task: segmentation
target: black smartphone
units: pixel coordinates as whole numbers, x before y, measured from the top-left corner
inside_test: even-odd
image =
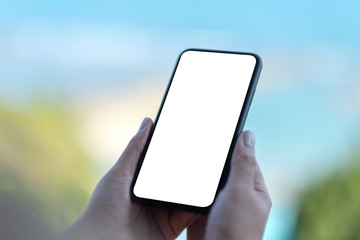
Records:
[[[196,49],[188,49],[181,53],[179,57],[166,91],[146,145],[135,173],[130,192],[132,200],[137,203],[154,206],[177,209],[199,213],[207,213],[211,208],[217,194],[225,184],[230,166],[230,160],[237,136],[242,130],[256,87],[262,64],[260,57],[252,53],[220,51]]]

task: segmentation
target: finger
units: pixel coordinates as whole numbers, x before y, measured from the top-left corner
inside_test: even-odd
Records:
[[[266,196],[270,198],[269,193],[266,186],[262,173],[258,164],[257,165],[255,171],[255,180],[254,178],[255,189],[256,191],[261,192]]]
[[[255,143],[255,138],[254,134],[250,131],[245,131],[240,134],[237,140],[237,142],[232,156],[230,173],[229,178],[229,184],[237,184],[241,183],[250,186],[254,186],[254,178],[256,170],[257,164],[255,156],[255,151],[254,147]]]
[[[172,211],[167,209],[157,208],[156,209],[155,207],[151,209],[152,215],[162,230],[163,234],[165,235],[167,239],[173,239],[177,237],[189,224],[191,221],[196,215],[192,213],[177,211]]]
[[[152,125],[152,120],[149,118],[144,118],[144,119],[136,135],[132,138],[121,156],[117,162],[114,167],[123,173],[127,175],[133,175],[135,171],[138,161],[143,151],[150,132]]]
[[[173,211],[170,216],[169,221],[170,219],[170,224],[176,236],[180,235],[181,232],[188,226],[192,219],[196,216],[194,213],[177,211]]]
[[[205,238],[205,234],[208,217],[207,215],[198,215],[191,221],[187,229],[187,239],[190,240],[196,239],[197,240],[201,240]]]

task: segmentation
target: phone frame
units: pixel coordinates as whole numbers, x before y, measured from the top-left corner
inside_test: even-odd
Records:
[[[180,53],[178,57],[165,92],[152,128],[138,163],[130,188],[130,197],[133,202],[143,205],[159,207],[163,208],[174,209],[203,214],[207,214],[216,200],[218,194],[225,185],[229,174],[231,157],[233,152],[238,135],[242,132],[246,119],[256,88],[262,67],[262,60],[257,54],[248,52],[224,51],[193,48],[189,48]],[[245,98],[238,121],[236,125],[228,153],[213,202],[209,206],[205,207],[192,206],[176,203],[157,200],[142,198],[135,195],[133,190],[143,162],[155,129],[170,88],[180,60],[182,55],[188,51],[192,51],[209,52],[229,54],[251,55],[256,59],[256,63],[254,69]]]

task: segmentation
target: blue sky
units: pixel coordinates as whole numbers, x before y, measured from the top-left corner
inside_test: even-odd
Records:
[[[305,185],[341,165],[360,143],[360,69],[360,1],[246,1],[224,1],[220,3],[213,1],[152,2],[142,1],[133,2],[123,1],[66,1],[0,1],[0,96],[12,104],[17,104],[36,94],[61,96],[75,102],[80,95],[91,96],[95,92],[101,92],[104,96],[125,88],[133,89],[151,85],[165,86],[167,82],[178,54],[185,48],[193,47],[256,52],[263,58],[264,67],[245,128],[254,130],[257,136],[257,154],[274,201],[274,207],[264,239],[286,239],[296,208],[296,198]]]
[[[356,1],[344,1],[340,3],[336,1],[303,1],[299,2],[279,1],[246,2],[240,1],[228,1],[221,3],[213,1],[184,1],[175,3],[166,1],[147,2],[142,0],[135,3],[120,1],[51,1],[2,1],[0,5],[1,12],[0,17],[3,27],[12,27],[30,18],[42,18],[47,21],[70,23],[78,22],[86,24],[114,25],[118,24],[146,28],[163,28],[172,31],[195,29],[212,29],[224,30],[235,36],[248,39],[266,45],[283,45],[306,44],[311,43],[315,40],[340,43],[350,43],[355,44],[359,38],[359,24],[360,18],[359,14],[360,3]]]

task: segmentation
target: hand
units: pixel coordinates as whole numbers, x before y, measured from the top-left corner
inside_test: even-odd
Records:
[[[219,194],[209,215],[207,216],[196,216],[187,229],[187,233],[188,239],[225,239],[229,240],[234,239],[240,240],[245,239],[262,239],[263,234],[267,220],[272,204],[259,167],[255,157],[255,149],[254,151],[255,138],[252,132],[248,131],[241,133],[238,138],[231,162],[231,168],[229,178],[224,188]]]
[[[58,239],[104,239],[108,240],[117,239],[175,239],[188,225],[188,239],[236,239],[261,239],[263,234],[266,223],[271,206],[271,201],[254,154],[254,135],[250,132],[245,132],[240,135],[232,158],[231,169],[228,181],[225,187],[220,193],[209,216],[198,215],[182,212],[141,206],[131,202],[129,194],[130,186],[136,166],[152,125],[151,119],[145,119],[137,134],[132,139],[122,155],[114,166],[101,180],[97,186],[84,212],[74,224],[58,235]]]
[[[175,239],[188,225],[195,215],[194,214],[151,207],[147,207],[136,204],[132,202],[129,195],[131,182],[132,181],[136,166],[142,152],[152,126],[152,120],[145,118],[138,132],[132,139],[123,153],[117,162],[101,180],[96,187],[84,212],[74,224],[64,231],[58,234],[58,239],[79,239],[94,240],[137,239],[145,240],[148,239]]]

